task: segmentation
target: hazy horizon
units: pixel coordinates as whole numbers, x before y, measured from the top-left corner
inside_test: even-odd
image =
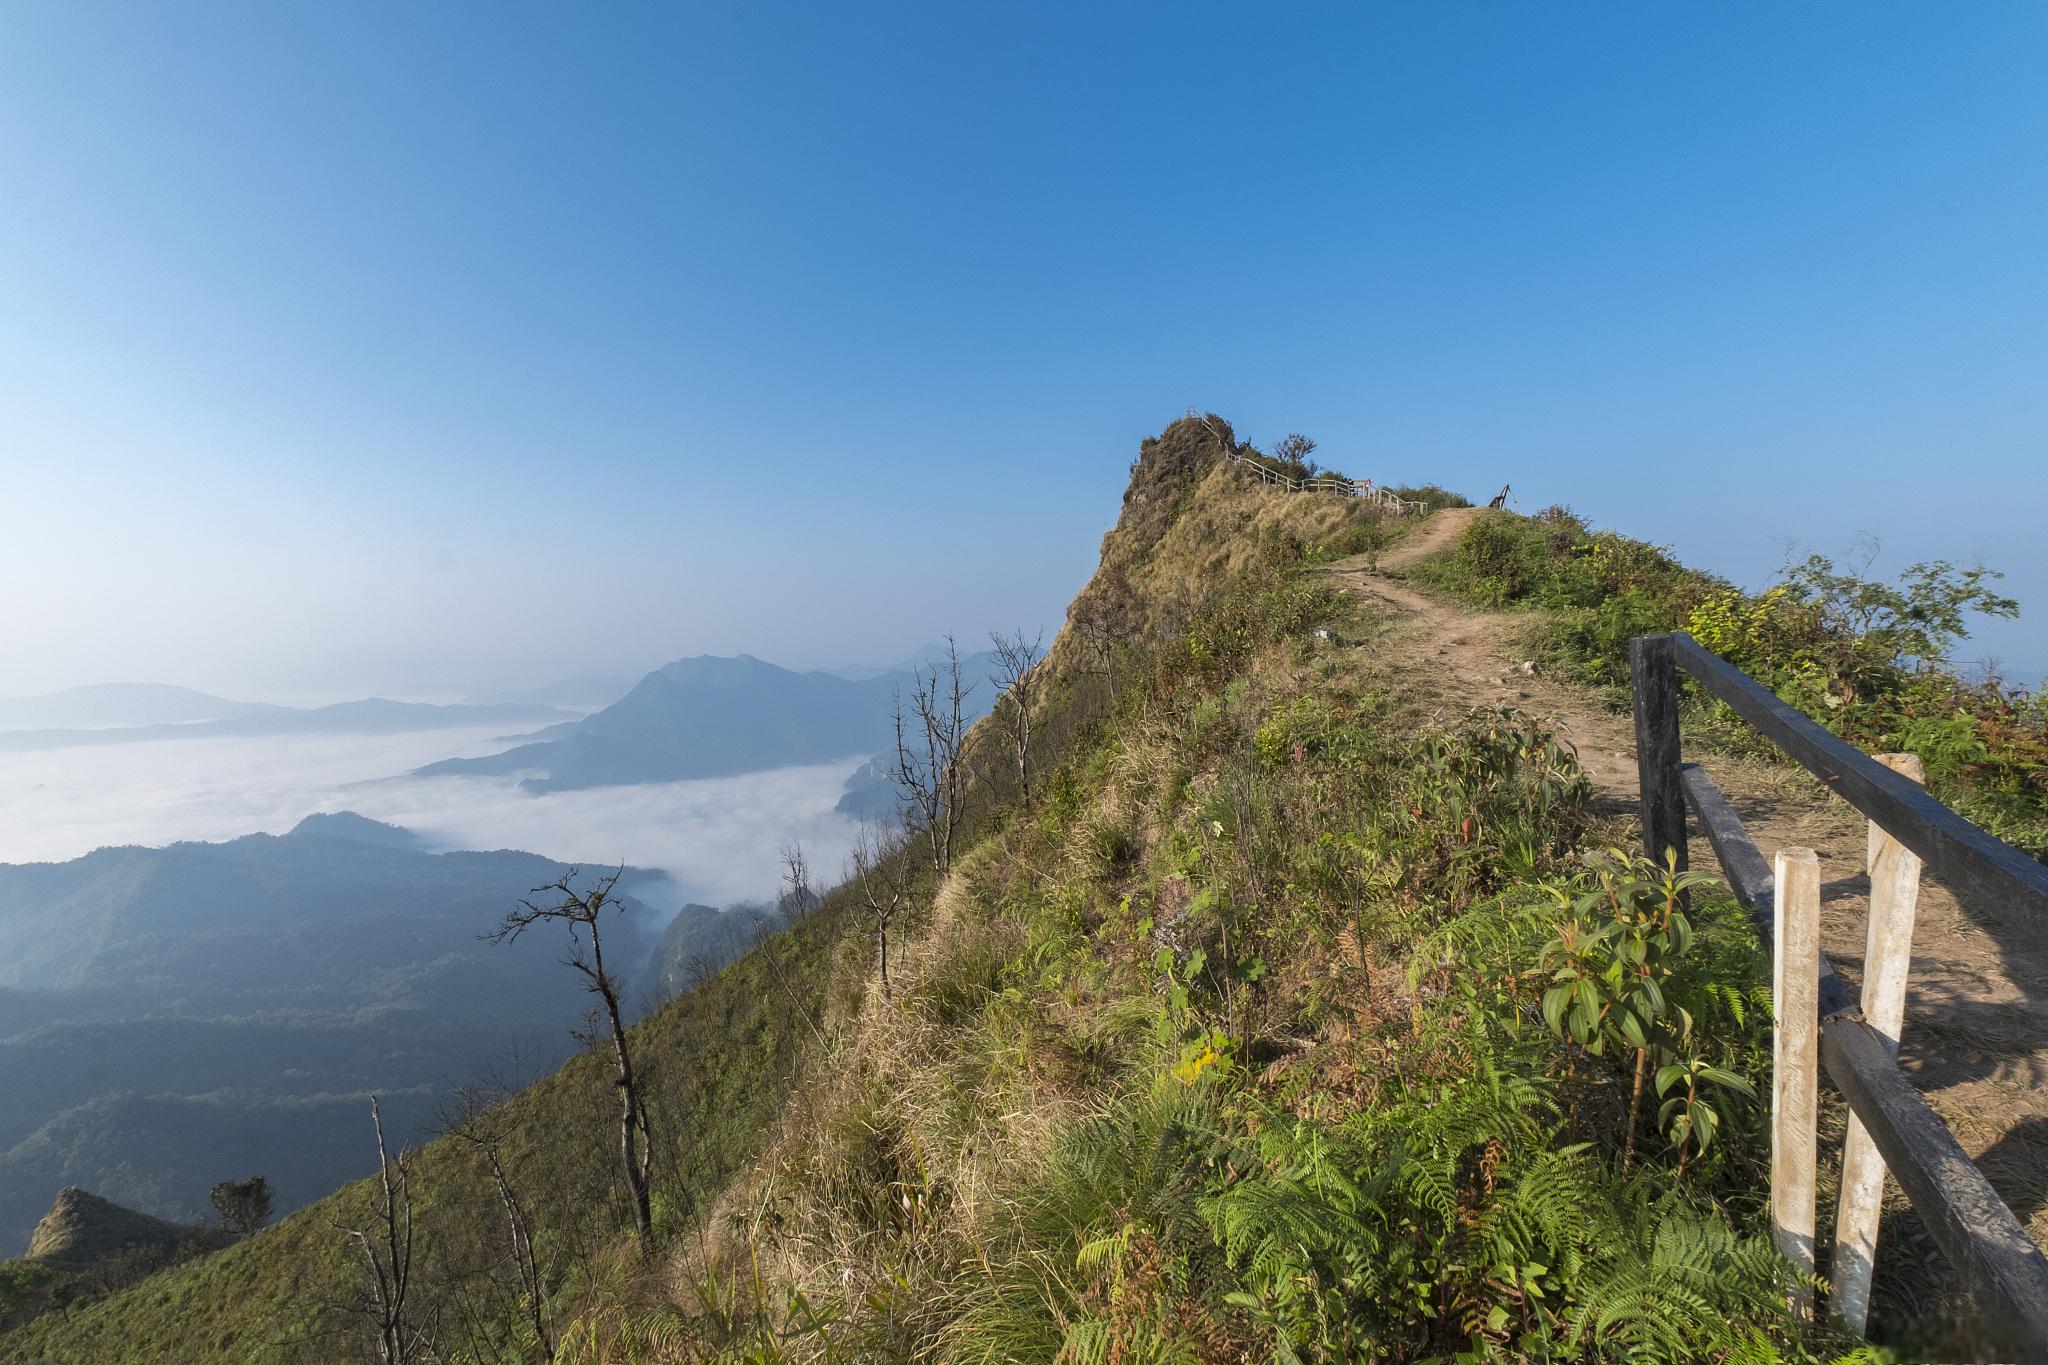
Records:
[[[470,686],[421,691],[377,686],[257,691],[228,683],[207,687],[177,678],[142,677],[90,678],[32,692],[0,692],[0,703],[57,695],[78,689],[105,686],[146,686],[162,684],[188,688],[230,701],[313,708],[374,697],[392,701],[454,706],[496,692],[543,687],[563,680],[558,674],[539,673],[476,681]],[[895,667],[943,637],[935,634],[908,647],[878,658],[834,658],[813,662],[793,662],[742,647],[720,657],[752,656],[792,672],[832,672],[843,669]],[[635,681],[672,662],[711,652],[697,651],[667,655],[646,665],[625,663],[609,668],[596,664],[582,673],[618,673]],[[963,655],[988,648],[988,632],[955,636]],[[1044,637],[1049,641],[1057,627],[1047,626]]]
[[[625,7],[600,24],[517,3],[493,11],[289,9],[227,3],[167,10],[15,5],[1,19],[0,153],[9,207],[0,213],[0,530],[19,569],[0,580],[0,696],[120,679],[171,681],[237,698],[437,695],[737,651],[813,666],[901,654],[952,625],[1053,626],[1092,568],[1140,441],[1195,404],[1263,444],[1302,430],[1345,472],[1573,508],[1752,588],[1767,580],[1784,538],[1838,553],[1866,530],[1885,543],[1884,572],[1930,557],[1989,561],[2024,616],[1987,625],[1962,654],[2048,668],[2048,547],[2036,530],[2048,456],[2048,166],[2011,150],[2048,143],[2047,9],[1836,5],[1681,10],[1376,8],[1280,16],[1227,7],[726,10]]]
[[[62,862],[104,847],[224,841],[255,833],[284,834],[311,813],[348,810],[411,830],[432,850],[512,848],[591,866],[629,864],[665,873],[677,888],[677,898],[722,906],[772,895],[778,883],[780,846],[801,840],[818,874],[835,882],[858,825],[834,810],[845,780],[869,755],[732,776],[533,795],[521,790],[514,778],[404,776],[413,768],[456,753],[484,753],[510,747],[492,728],[472,727],[383,736],[315,736],[141,741],[88,748],[0,753],[0,863]]]

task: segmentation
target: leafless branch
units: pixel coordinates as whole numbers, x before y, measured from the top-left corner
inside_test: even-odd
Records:
[[[892,776],[911,808],[912,817],[927,840],[935,873],[942,879],[948,872],[968,776],[962,756],[967,727],[964,716],[965,702],[974,685],[964,683],[955,639],[947,634],[945,664],[916,667],[908,717],[899,690],[894,710],[895,764]]]
[[[494,943],[515,941],[528,929],[547,922],[565,925],[572,945],[564,963],[586,977],[586,989],[600,997],[608,1024],[613,1055],[614,1085],[620,1096],[619,1133],[621,1165],[634,1215],[636,1233],[643,1253],[652,1248],[652,1227],[649,1185],[652,1142],[648,1114],[637,1080],[624,1019],[621,984],[605,964],[600,922],[605,907],[619,901],[614,889],[623,872],[623,867],[599,879],[589,891],[577,889],[578,870],[574,869],[553,883],[535,889],[486,939]]]
[[[849,857],[854,879],[860,891],[865,914],[876,936],[879,979],[885,1000],[891,998],[892,988],[889,973],[889,928],[910,893],[910,877],[905,834],[886,832],[863,822]]]
[[[374,1348],[381,1365],[405,1365],[431,1358],[433,1320],[416,1321],[410,1304],[415,1229],[408,1154],[402,1150],[392,1157],[384,1136],[379,1100],[372,1094],[371,1107],[380,1164],[378,1189],[372,1201],[369,1224],[361,1227],[338,1226],[362,1266],[365,1287],[357,1300],[343,1307],[367,1320],[375,1331]]]
[[[1007,722],[1012,742],[1021,799],[1028,802],[1030,794],[1030,732],[1033,697],[1037,690],[1040,663],[1043,657],[1043,630],[1027,642],[1020,628],[1013,636],[995,632],[990,635],[997,661],[993,681],[999,692],[999,707]]]

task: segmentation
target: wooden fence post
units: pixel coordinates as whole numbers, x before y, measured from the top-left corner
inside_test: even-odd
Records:
[[[1868,827],[1867,858],[1870,886],[1861,1004],[1865,1020],[1883,1040],[1893,1059],[1898,1052],[1921,872],[1921,860],[1874,821]],[[1831,1265],[1833,1309],[1845,1325],[1860,1335],[1865,1332],[1886,1167],[1867,1128],[1852,1112],[1849,1117]],[[1877,755],[1877,760],[1919,784],[1925,781],[1920,758],[1911,754]]]
[[[1819,1025],[1818,994],[1820,882],[1817,855],[1810,849],[1779,850],[1775,860],[1776,899],[1773,940],[1773,1002],[1775,1014],[1773,1049],[1771,1201],[1774,1243],[1804,1276],[1815,1271],[1818,1047]],[[1790,1307],[1800,1317],[1812,1317],[1811,1286],[1802,1284],[1790,1295]]]
[[[1634,637],[1629,643],[1640,796],[1640,814],[1645,852],[1661,868],[1670,849],[1676,852],[1676,866],[1681,872],[1688,867],[1685,808],[1681,777],[1677,682],[1671,638],[1667,636]]]

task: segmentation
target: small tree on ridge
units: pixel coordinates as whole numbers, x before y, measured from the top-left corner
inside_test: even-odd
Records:
[[[213,1207],[228,1230],[242,1236],[251,1234],[269,1219],[272,1207],[272,1194],[265,1177],[258,1175],[243,1181],[222,1181],[211,1188],[210,1197]]]

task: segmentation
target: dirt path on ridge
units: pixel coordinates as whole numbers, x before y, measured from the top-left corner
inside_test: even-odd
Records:
[[[1931,878],[1922,883],[1900,1062],[2039,1242],[2048,1242],[2048,1029],[2048,933],[1991,904],[1964,903]],[[1370,563],[1360,555],[1325,570],[1390,627],[1361,654],[1365,668],[1422,686],[1423,706],[1451,715],[1479,705],[1511,704],[1549,722],[1575,745],[1596,789],[1596,808],[1604,815],[1633,817],[1637,800],[1633,721],[1603,705],[1590,689],[1533,672],[1525,646],[1534,624],[1531,616],[1471,609],[1445,601],[1403,581],[1400,571],[1450,544],[1482,510],[1452,509],[1431,514],[1406,540]],[[1767,859],[1778,847],[1813,847],[1823,866],[1823,949],[1854,985],[1861,977],[1868,884],[1863,868],[1866,822],[1859,812],[1824,789],[1802,768],[1722,755],[1689,747],[1687,759],[1702,763],[1728,797]],[[1899,1257],[1940,1254],[1908,1228],[1891,1249]],[[1694,866],[1719,873],[1711,850],[1694,830]],[[1904,1203],[1893,1185],[1888,1193],[1886,1237],[1892,1234],[1891,1208]],[[1878,1289],[1885,1289],[1886,1252],[1881,1242]],[[1833,1222],[1832,1204],[1820,1210],[1824,1234]]]

